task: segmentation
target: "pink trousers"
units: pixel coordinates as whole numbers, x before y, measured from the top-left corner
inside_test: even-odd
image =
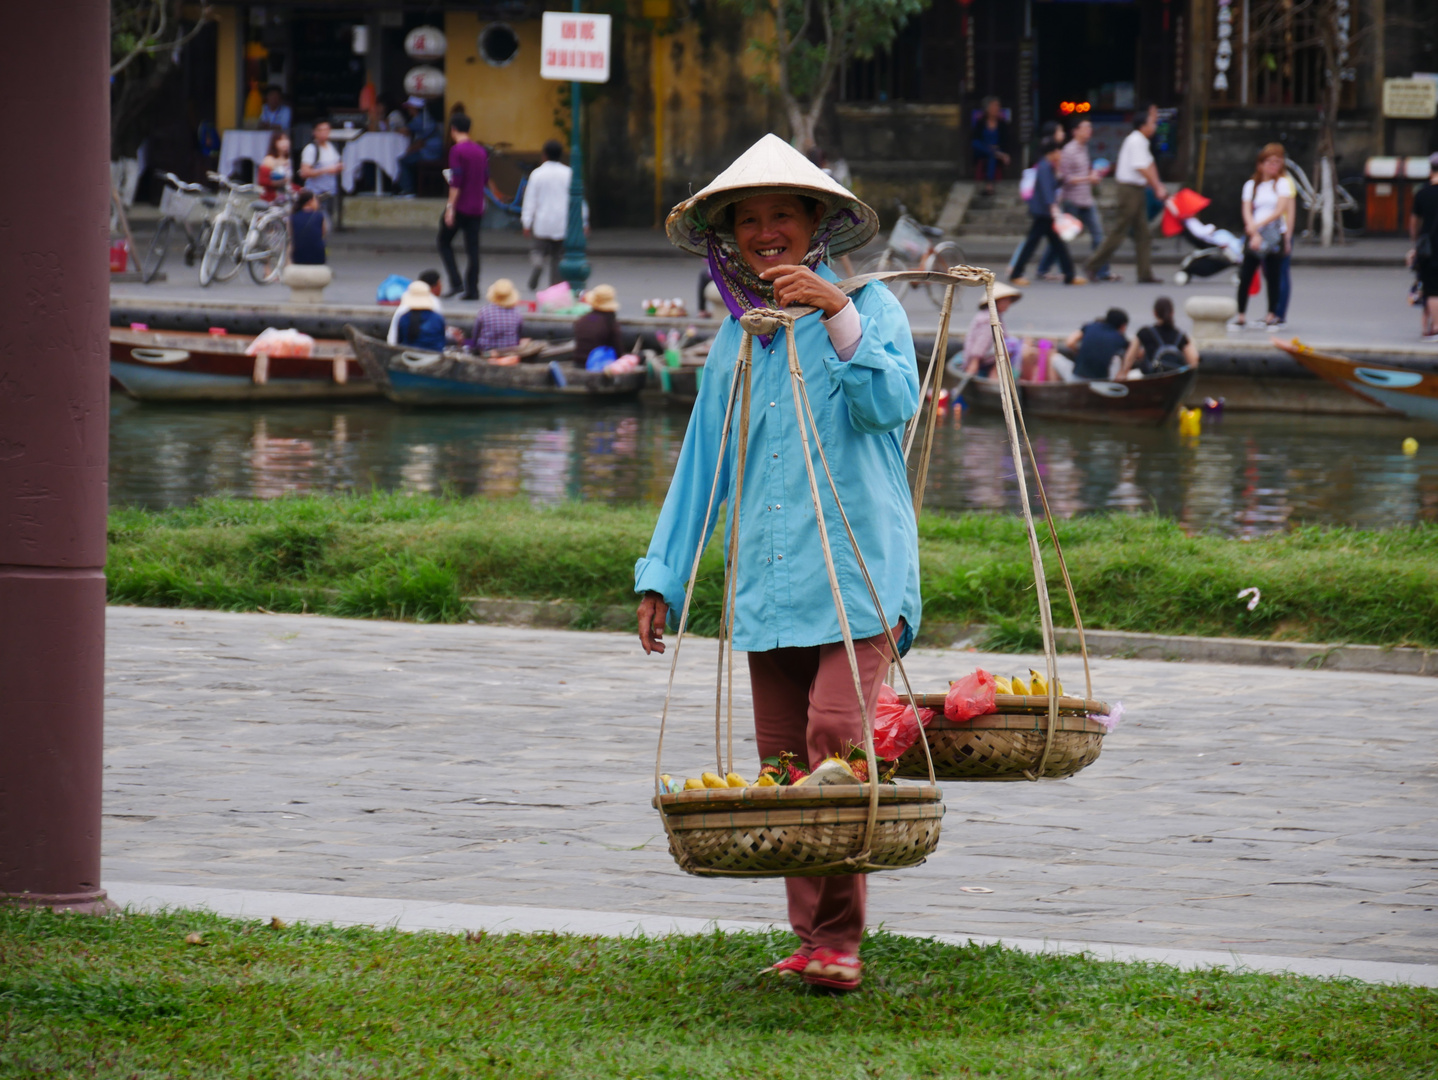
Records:
[[[748,654],[759,756],[768,758],[787,750],[814,767],[848,743],[862,745],[862,719],[844,646],[841,642],[813,647],[779,649]],[[785,878],[789,919],[806,952],[820,946],[857,954],[865,927],[866,875],[837,876]],[[871,718],[891,658],[884,635],[855,641],[856,656]]]

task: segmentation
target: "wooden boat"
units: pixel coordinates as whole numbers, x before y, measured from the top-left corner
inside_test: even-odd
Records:
[[[347,342],[341,340],[317,339],[311,358],[266,357],[264,361],[246,354],[252,335],[215,335],[190,331],[151,331],[112,327],[110,331],[110,367],[112,382],[136,399],[154,401],[263,401],[341,399],[375,396],[379,390],[364,374]]]
[[[1362,363],[1336,355],[1323,353],[1303,344],[1296,338],[1289,343],[1273,337],[1272,343],[1321,379],[1358,398],[1407,417],[1438,424],[1438,373],[1384,364]]]
[[[347,325],[346,334],[365,373],[388,399],[399,404],[472,407],[538,405],[592,401],[609,401],[636,397],[645,384],[646,372],[643,368],[616,377],[588,371],[574,361],[499,364],[457,349],[447,349],[439,353],[390,344]]]
[[[1070,382],[1019,382],[1020,405],[1026,417],[1048,419],[1158,426],[1166,421],[1191,389],[1199,373],[1194,366],[1176,371],[1125,381],[1085,380]],[[996,412],[1002,409],[998,380],[974,378],[968,384],[964,399],[977,409]],[[961,353],[955,360],[962,362]]]
[[[711,342],[707,340],[683,349],[681,353],[681,364],[677,367],[668,367],[661,352],[646,349],[643,354],[650,372],[649,384],[644,394],[645,403],[688,409],[694,406],[703,377],[704,368]]]

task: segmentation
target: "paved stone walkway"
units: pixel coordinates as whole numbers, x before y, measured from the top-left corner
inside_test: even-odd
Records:
[[[112,607],[109,618],[105,876],[121,881],[758,921],[783,920],[782,888],[774,881],[706,881],[677,871],[649,804],[655,730],[669,664],[622,635]],[[1428,964],[1438,961],[1438,776],[1429,742],[1436,714],[1428,678],[1102,659],[1095,663],[1095,696],[1124,702],[1128,714],[1096,765],[1064,783],[948,785],[944,840],[926,866],[871,878],[871,922],[907,930]],[[712,644],[686,650],[665,771],[698,774],[712,745]],[[909,663],[918,683],[935,689],[977,665],[1017,673],[1030,659],[918,650]],[[1060,668],[1070,686],[1081,678],[1074,659]]]

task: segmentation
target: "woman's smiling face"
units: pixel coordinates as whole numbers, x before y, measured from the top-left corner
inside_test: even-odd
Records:
[[[796,195],[772,194],[755,196],[739,201],[734,207],[734,236],[739,252],[754,271],[760,273],[778,266],[799,264],[808,251],[823,211],[822,205],[811,212],[803,199]]]

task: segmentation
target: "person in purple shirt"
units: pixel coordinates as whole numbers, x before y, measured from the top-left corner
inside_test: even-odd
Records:
[[[450,151],[448,199],[438,236],[438,249],[448,276],[450,287],[446,297],[460,296],[462,300],[479,300],[480,232],[485,205],[485,191],[489,180],[486,150],[470,138],[471,119],[467,115],[457,114],[451,117],[449,125],[454,144]],[[456,233],[463,231],[467,263],[465,277],[461,280],[452,246]]]

